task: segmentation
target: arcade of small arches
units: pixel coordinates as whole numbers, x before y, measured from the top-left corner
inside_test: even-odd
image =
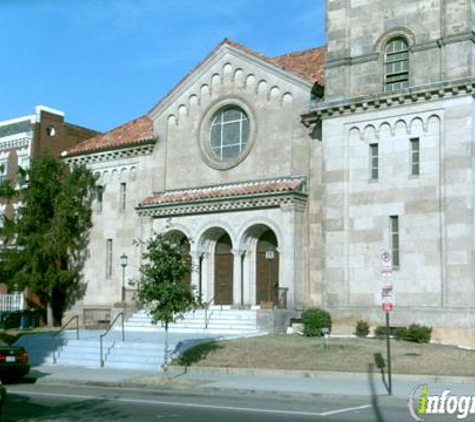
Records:
[[[282,266],[281,261],[279,234],[266,224],[256,224],[249,227],[239,236],[234,236],[230,230],[220,226],[214,226],[206,229],[194,239],[186,228],[170,227],[167,232],[180,236],[188,245],[192,259],[193,268],[190,281],[205,303],[217,305],[232,305],[242,307],[260,306],[287,308],[287,297],[289,286],[282,286],[280,274]]]

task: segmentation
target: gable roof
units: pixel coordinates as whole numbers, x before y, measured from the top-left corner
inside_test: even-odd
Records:
[[[326,50],[325,47],[313,48],[302,51],[274,57],[269,57],[225,37],[222,42],[188,73],[150,110],[149,114],[171,95],[181,84],[223,46],[227,45],[259,59],[271,65],[298,76],[311,83],[323,86],[324,80],[323,63]],[[63,156],[71,156],[130,146],[154,141],[153,128],[153,121],[147,114],[111,130],[84,141],[65,152]]]
[[[96,136],[85,141],[73,147],[67,151],[66,155],[70,156],[93,152],[106,150],[146,143],[154,141],[153,128],[153,121],[148,116],[144,115],[109,131]]]

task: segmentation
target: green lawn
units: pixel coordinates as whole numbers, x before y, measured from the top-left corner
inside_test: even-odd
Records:
[[[207,343],[196,346],[183,355],[179,361],[174,363],[189,366],[213,367],[281,369],[290,370],[309,370],[367,372],[369,364],[374,363],[374,353],[380,353],[386,358],[386,340],[353,338],[349,339],[329,339],[330,349],[324,348],[324,340],[320,338],[312,338],[296,335],[269,335],[261,337]],[[461,349],[451,346],[412,343],[400,340],[391,340],[392,365],[393,373],[465,376],[475,376],[475,351]]]

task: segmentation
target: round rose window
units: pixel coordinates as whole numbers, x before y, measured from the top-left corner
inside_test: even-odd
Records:
[[[211,124],[209,128],[209,147],[216,159],[220,161],[230,161],[240,157],[245,150],[249,139],[250,128],[249,119],[244,110],[237,106],[228,106],[218,110],[213,116],[211,120]]]

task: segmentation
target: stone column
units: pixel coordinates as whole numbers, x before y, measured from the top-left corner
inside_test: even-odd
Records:
[[[214,293],[213,278],[211,275],[211,271],[214,267],[212,261],[211,263],[212,254],[208,253],[209,252],[205,252],[201,254],[201,276],[202,298],[203,302],[207,302],[213,297]]]
[[[257,243],[257,239],[254,239],[250,242],[248,251],[246,252],[245,261],[246,274],[245,281],[245,296],[248,300],[248,304],[252,305],[256,305],[256,262],[257,257],[256,255]]]
[[[289,308],[300,306],[305,302],[302,296],[302,264],[301,237],[303,204],[296,202],[281,205],[281,210],[283,213],[285,224],[285,228],[282,233],[282,242],[279,246],[279,283],[280,287],[288,288],[287,303]]]
[[[196,293],[199,294],[200,292],[200,279],[201,275],[200,260],[201,254],[197,252],[194,251],[190,253],[191,257],[192,265],[191,280],[191,284],[193,287]]]
[[[242,269],[242,265],[243,255],[244,251],[235,249],[233,249],[232,252],[234,257],[233,268],[233,305],[239,305],[244,304],[244,298],[243,294],[244,284]]]

